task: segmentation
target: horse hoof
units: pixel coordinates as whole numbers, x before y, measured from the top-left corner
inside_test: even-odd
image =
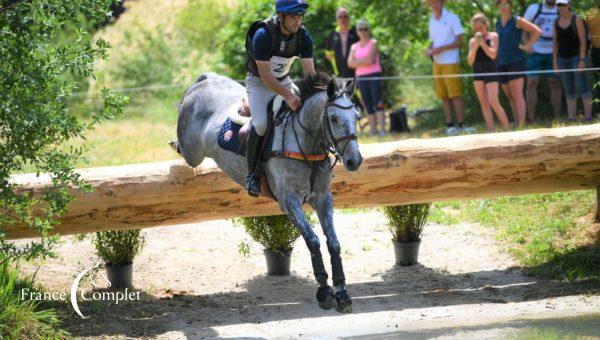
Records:
[[[320,308],[321,308],[325,310],[328,310],[334,307],[334,293],[331,287],[330,286],[326,286],[324,287],[319,287],[316,296]]]
[[[351,313],[352,311],[352,302],[350,297],[346,290],[342,290],[344,291],[339,291],[335,293],[335,298],[337,302],[336,310],[341,313]]]

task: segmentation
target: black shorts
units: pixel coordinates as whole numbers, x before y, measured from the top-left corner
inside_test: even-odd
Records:
[[[527,59],[522,59],[522,60],[512,63],[504,65],[498,65],[497,69],[499,73],[520,72],[525,72],[527,68]],[[501,84],[507,83],[513,80],[526,77],[524,73],[520,74],[515,74],[499,75],[499,80]]]
[[[486,60],[482,61],[476,61],[473,65],[473,70],[474,74],[487,73],[496,73],[497,69],[495,61],[491,60]],[[486,75],[482,76],[478,75],[474,75],[473,78],[474,81],[484,81],[484,83],[498,82],[498,75]]]

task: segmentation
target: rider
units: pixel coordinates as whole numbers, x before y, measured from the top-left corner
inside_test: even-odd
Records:
[[[258,156],[263,137],[266,132],[268,119],[267,104],[277,95],[281,95],[292,110],[297,111],[301,105],[301,100],[292,90],[293,83],[288,74],[293,63],[296,59],[301,58],[304,74],[307,76],[315,74],[313,59],[313,46],[312,37],[302,24],[303,16],[308,6],[305,0],[275,0],[275,6],[277,15],[265,20],[254,22],[247,33],[246,40],[246,60],[245,65],[248,72],[246,80],[246,87],[248,100],[252,115],[252,122],[246,145],[246,154],[248,169],[247,181],[245,188],[251,196],[259,196],[261,192],[259,178],[255,171],[259,160]]]

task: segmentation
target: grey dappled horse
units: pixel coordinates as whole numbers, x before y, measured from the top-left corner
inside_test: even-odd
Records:
[[[313,269],[318,284],[317,299],[321,308],[330,309],[335,305],[339,312],[352,312],[351,299],[346,288],[339,243],[333,224],[333,203],[330,189],[333,161],[330,157],[318,163],[286,158],[272,157],[267,160],[264,167],[269,184],[282,210],[299,230],[310,251]],[[330,152],[336,149],[347,171],[357,171],[362,162],[356,138],[356,124],[358,115],[350,99],[354,92],[354,82],[343,83],[323,74],[296,82],[303,105],[299,113],[288,115],[288,123],[273,127],[273,146],[280,146],[285,137],[285,150],[307,154],[324,154],[326,147]],[[180,105],[177,130],[178,146],[182,155],[190,166],[197,167],[206,156],[212,158],[227,175],[243,187],[246,179],[247,169],[245,157],[218,147],[218,137],[221,127],[228,117],[233,105],[240,105],[246,88],[229,78],[211,73],[202,75],[187,91]],[[331,257],[333,286],[337,289],[335,293],[327,283],[328,277],[322,258],[319,239],[305,217],[302,208],[303,202],[308,202],[316,212],[327,241],[327,247]]]

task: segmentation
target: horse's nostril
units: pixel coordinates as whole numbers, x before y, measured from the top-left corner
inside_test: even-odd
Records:
[[[348,159],[346,163],[348,164],[346,165],[350,168],[353,168],[354,166],[354,161],[352,159]]]

